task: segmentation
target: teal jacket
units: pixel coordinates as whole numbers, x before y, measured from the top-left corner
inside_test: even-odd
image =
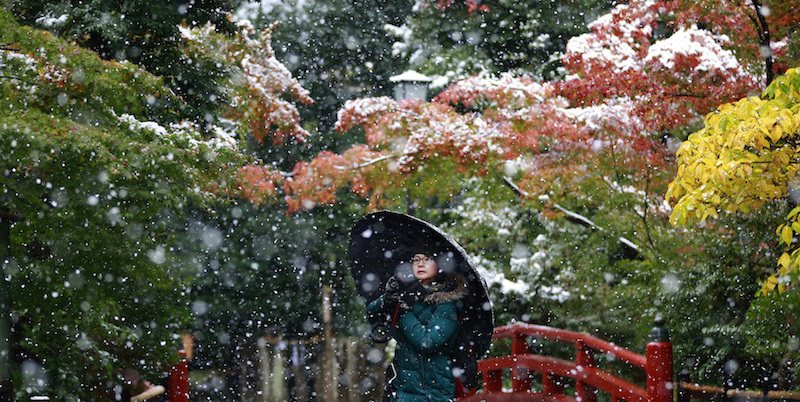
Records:
[[[398,376],[392,381],[393,395],[388,400],[402,402],[427,401],[445,402],[454,400],[455,381],[450,368],[450,357],[458,330],[458,301],[466,295],[468,290],[465,279],[458,274],[450,274],[428,287],[425,295],[411,307],[409,311],[396,319],[397,330],[394,336],[397,342],[393,363]],[[372,317],[382,308],[383,296],[368,305],[368,312]]]

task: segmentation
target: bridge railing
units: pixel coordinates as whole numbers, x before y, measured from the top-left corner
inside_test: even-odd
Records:
[[[624,401],[631,402],[671,402],[673,398],[673,378],[672,347],[661,321],[657,321],[644,356],[590,335],[551,327],[521,323],[494,328],[494,339],[511,338],[511,355],[490,358],[479,361],[479,370],[483,375],[483,392],[459,400],[463,402],[490,400],[497,401],[530,400],[569,402],[597,402],[597,390],[609,393],[612,402]],[[603,370],[595,364],[595,352],[610,356],[646,371],[646,389]],[[531,353],[528,343],[530,337],[550,340],[575,345],[575,360],[571,361]],[[511,370],[511,393],[503,391],[503,370]],[[531,372],[541,373],[541,391],[532,391],[533,381]],[[565,395],[565,378],[574,379],[575,395]]]

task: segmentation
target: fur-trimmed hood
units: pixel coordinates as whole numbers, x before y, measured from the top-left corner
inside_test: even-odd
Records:
[[[442,304],[459,300],[467,296],[469,291],[466,278],[458,273],[450,273],[441,275],[425,289],[431,293],[425,295],[424,300],[429,304]]]

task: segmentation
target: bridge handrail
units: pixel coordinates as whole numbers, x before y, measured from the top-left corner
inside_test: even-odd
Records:
[[[647,361],[646,357],[591,335],[547,326],[523,323],[517,323],[495,328],[492,339],[515,338],[521,335],[542,339],[546,339],[558,341],[566,343],[575,343],[580,341],[586,346],[597,351],[615,356],[615,357],[639,368],[646,370]]]
[[[673,378],[672,347],[662,320],[657,320],[644,356],[588,334],[534,324],[518,323],[494,328],[493,339],[511,338],[512,342],[510,355],[479,360],[479,371],[483,373],[484,387],[483,392],[459,400],[464,402],[479,401],[491,395],[491,400],[516,400],[514,395],[523,396],[528,400],[597,402],[596,390],[601,390],[608,393],[614,402],[622,400],[629,402],[672,402],[674,385]],[[596,367],[593,351],[611,355],[620,360],[645,371],[647,379],[645,389]],[[577,351],[574,362],[531,353],[527,341],[528,337],[551,340],[573,344]],[[511,369],[512,393],[503,393],[502,388],[502,369]],[[563,383],[558,378],[572,377],[575,381],[575,398],[565,395]],[[524,370],[542,373],[542,392],[532,391],[532,378]]]
[[[569,377],[598,389],[608,392],[614,400],[623,400],[631,402],[647,402],[647,392],[642,388],[599,369],[591,367],[582,367],[574,362],[538,355],[516,355],[514,356],[503,356],[486,359],[479,362],[479,371],[486,373],[497,372],[503,369],[525,369],[559,377]],[[552,398],[556,395],[560,395],[564,388],[560,386],[554,387],[552,383],[544,385],[542,394]],[[496,382],[500,379],[489,374],[489,382]],[[527,392],[529,386],[515,390],[515,392]],[[498,384],[486,388],[497,388]],[[563,398],[567,400],[575,400],[572,398]]]

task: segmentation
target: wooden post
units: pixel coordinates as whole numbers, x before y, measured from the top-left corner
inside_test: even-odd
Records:
[[[192,360],[193,356],[194,342],[194,338],[192,333],[184,333],[181,335],[182,339],[183,350],[185,353],[185,358],[188,360]]]
[[[503,379],[502,370],[491,370],[484,373],[484,393],[502,393],[502,381]]]
[[[272,352],[271,356],[272,360],[270,377],[271,396],[271,400],[276,401],[286,400],[288,393],[286,381],[286,361],[285,353],[288,352],[283,342],[279,342],[272,345],[271,352]]]
[[[168,379],[168,386],[169,390],[168,394],[170,402],[188,402],[189,387],[188,368],[188,363],[186,359],[186,352],[182,350],[178,352],[181,357],[180,361],[177,363],[170,369]]]
[[[590,349],[586,347],[583,341],[579,339],[576,342],[575,346],[577,350],[576,359],[576,363],[580,366],[579,369],[593,369],[595,366],[594,358]],[[579,402],[597,402],[597,393],[594,387],[576,378],[576,393]]]
[[[564,391],[564,387],[561,378],[551,373],[542,373],[542,391],[544,395],[551,396],[559,396],[563,395]]]
[[[10,229],[12,220],[12,216],[4,209],[0,207],[0,401],[14,401],[13,384],[11,372],[11,299],[9,286],[6,281],[5,267],[10,256]]]
[[[512,386],[513,392],[526,392],[531,390],[532,381],[531,379],[529,370],[517,368],[513,368],[512,371]],[[512,341],[512,349],[511,351],[512,355],[522,355],[529,354],[530,350],[527,343],[527,335],[516,333]]]
[[[648,402],[672,402],[674,386],[673,377],[673,352],[672,347],[667,330],[663,326],[664,320],[657,317],[654,327],[651,332],[650,337],[651,342],[646,345],[647,370],[647,392]]]
[[[346,377],[348,381],[347,386],[347,402],[355,402],[359,400],[359,395],[361,392],[360,373],[359,373],[357,356],[363,353],[363,349],[358,341],[352,338],[349,338],[343,341],[342,349],[346,351]]]
[[[336,402],[338,399],[338,386],[337,381],[338,373],[335,354],[332,325],[332,312],[331,297],[332,289],[326,285],[322,290],[323,323],[324,325],[324,345],[325,349],[324,354],[323,375],[323,389],[321,393],[323,397],[323,402]]]
[[[268,343],[266,337],[261,336],[257,341],[259,374],[259,389],[262,401],[269,401],[271,394],[270,380],[272,371],[270,355],[267,348]]]

